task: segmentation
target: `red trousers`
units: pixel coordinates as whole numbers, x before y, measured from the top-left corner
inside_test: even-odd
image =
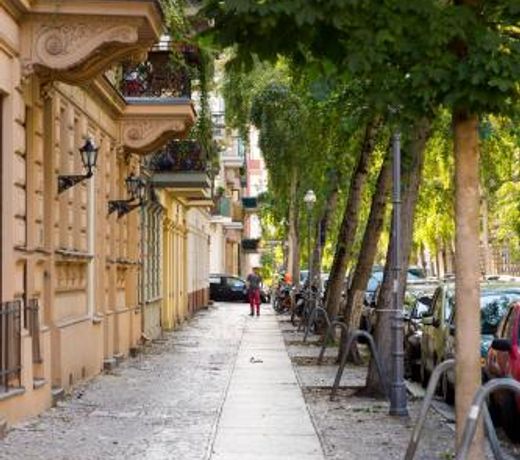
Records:
[[[254,312],[256,306],[256,313],[259,314],[260,308],[260,290],[256,289],[248,292],[249,300],[252,315]]]

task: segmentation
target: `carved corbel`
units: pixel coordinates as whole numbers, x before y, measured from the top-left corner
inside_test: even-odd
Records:
[[[125,148],[128,151],[141,154],[151,153],[161,147],[171,138],[175,135],[181,135],[186,129],[186,125],[184,121],[178,120],[171,120],[160,119],[156,120],[145,119],[122,121],[122,141]]]
[[[55,79],[71,82],[76,82],[90,79],[103,71],[119,59],[138,55],[149,44],[139,43],[139,30],[142,20],[138,18],[106,18],[102,19],[98,16],[73,16],[52,21],[46,16],[41,17],[35,16],[30,19],[28,26],[31,31],[27,50],[23,54],[23,62],[22,71],[25,76],[37,72],[42,79]]]

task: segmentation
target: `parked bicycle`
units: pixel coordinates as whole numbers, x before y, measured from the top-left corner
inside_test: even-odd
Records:
[[[284,283],[280,283],[276,289],[273,298],[273,307],[276,312],[281,313],[288,312],[292,310],[292,286],[288,284]]]

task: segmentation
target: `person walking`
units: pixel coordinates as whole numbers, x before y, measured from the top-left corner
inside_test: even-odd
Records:
[[[250,316],[254,316],[255,310],[256,306],[256,315],[259,316],[260,314],[260,288],[262,281],[262,279],[258,272],[258,269],[255,267],[252,272],[248,275],[246,280],[248,285],[248,295],[250,306]]]

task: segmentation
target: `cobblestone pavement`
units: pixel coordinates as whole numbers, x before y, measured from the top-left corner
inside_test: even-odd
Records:
[[[219,428],[228,426],[240,428],[241,422],[230,413],[226,420],[219,420],[227,397],[228,406],[245,395],[244,378],[232,384],[233,372],[247,366],[248,354],[240,357],[239,352],[249,342],[249,348],[258,347],[262,334],[261,328],[249,338],[247,322],[263,318],[248,318],[249,308],[243,304],[222,304],[202,312],[175,332],[165,334],[164,339],[147,347],[137,358],[128,360],[113,372],[99,376],[79,387],[63,402],[40,416],[13,428],[0,444],[0,459],[19,460],[46,459],[69,460],[126,459],[164,460],[207,460],[215,450],[216,458],[229,458],[219,454],[217,435]],[[337,368],[333,364],[336,349],[328,349],[323,367],[315,364],[319,349],[313,337],[307,345],[302,342],[303,334],[299,333],[281,317],[279,324],[311,417],[326,457],[331,460],[380,459],[402,459],[421,401],[410,401],[410,418],[389,417],[387,403],[354,394],[348,387],[363,385],[366,370],[365,366],[349,366],[343,376],[339,397],[333,403],[329,399],[329,388]],[[452,458],[454,433],[453,424],[434,412],[429,418],[417,457],[423,460]],[[285,426],[276,394],[269,394],[267,399],[273,399],[272,416],[279,415],[277,425],[285,434],[290,427]],[[270,425],[264,438],[256,433],[259,441],[273,444]],[[517,449],[505,443],[506,450],[514,458],[519,458]],[[245,450],[231,458],[244,460],[248,444],[243,442]],[[252,365],[263,367],[262,360],[255,359]],[[268,458],[254,455],[246,458]],[[246,431],[255,434],[248,426]],[[247,423],[250,417],[242,417]]]
[[[201,460],[208,456],[216,425],[245,325],[248,308],[242,304],[222,304],[202,312],[175,332],[164,334],[164,341],[149,346],[137,358],[128,360],[110,374],[102,375],[75,389],[71,396],[54,408],[27,423],[15,427],[0,444],[0,459],[18,460],[45,459],[89,460],[96,459],[156,459]]]

